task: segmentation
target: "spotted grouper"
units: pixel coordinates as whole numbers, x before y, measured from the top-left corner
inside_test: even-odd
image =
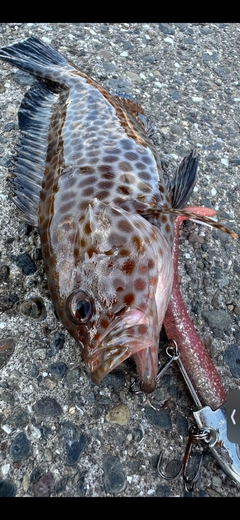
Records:
[[[26,40],[0,49],[0,58],[37,77],[37,81],[26,93],[19,110],[20,143],[13,163],[11,184],[15,203],[22,211],[24,220],[39,229],[43,259],[50,293],[56,312],[68,331],[76,340],[94,382],[98,382],[129,356],[134,356],[143,391],[150,392],[155,388],[158,365],[159,335],[171,293],[173,277],[172,249],[174,209],[182,207],[189,197],[194,186],[197,166],[197,155],[194,151],[182,161],[170,190],[165,185],[158,154],[150,138],[152,127],[147,120],[141,107],[131,98],[111,95],[95,81],[82,72],[55,50],[32,35]]]

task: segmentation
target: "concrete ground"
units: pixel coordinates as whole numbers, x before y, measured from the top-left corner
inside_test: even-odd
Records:
[[[166,480],[157,474],[156,466],[159,453],[163,451],[165,472],[177,471],[186,446],[189,426],[195,423],[192,414],[194,406],[177,367],[172,367],[159,384],[153,395],[155,406],[165,405],[160,411],[154,411],[146,403],[144,394],[130,392],[130,385],[136,376],[134,363],[130,361],[124,363],[97,386],[92,383],[76,344],[57,319],[50,299],[42,263],[38,233],[20,220],[21,214],[9,198],[8,167],[18,139],[18,108],[32,78],[7,64],[1,62],[0,83],[0,376],[0,496],[117,496],[124,497],[239,496],[239,485],[226,475],[204,445],[194,447],[192,461],[196,463],[203,448],[203,460],[198,479],[192,492],[183,489],[182,479]],[[171,177],[182,157],[197,146],[200,156],[198,181],[190,201],[192,205],[206,205],[217,209],[217,219],[239,234],[240,161],[239,150],[240,105],[239,76],[240,24],[140,23],[68,23],[11,23],[0,25],[0,48],[34,34],[57,49],[111,92],[125,92],[136,98],[155,125],[153,140],[159,152],[166,177]],[[226,391],[239,388],[240,379],[240,275],[239,242],[218,231],[191,222],[182,227],[179,266],[181,289],[189,313],[219,372]],[[160,363],[167,361],[163,346],[160,350]]]

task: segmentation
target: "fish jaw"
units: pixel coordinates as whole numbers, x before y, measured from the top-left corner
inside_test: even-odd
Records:
[[[121,316],[115,318],[104,333],[96,341],[87,357],[85,357],[85,361],[91,374],[91,377],[94,383],[99,383],[104,377],[121,363],[129,357],[133,355],[137,352],[151,348],[158,338],[154,335],[154,328],[149,319],[143,311],[139,309],[129,309]]]

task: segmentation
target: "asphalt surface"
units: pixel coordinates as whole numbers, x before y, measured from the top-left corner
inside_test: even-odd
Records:
[[[194,468],[203,452],[202,467],[192,492],[184,491],[182,479],[166,480],[157,474],[158,453],[163,452],[165,473],[176,473],[186,447],[189,426],[195,423],[192,415],[194,405],[177,367],[172,367],[159,384],[151,399],[161,411],[151,410],[141,393],[131,392],[130,385],[136,376],[133,362],[126,362],[97,386],[91,382],[75,342],[56,318],[48,291],[42,263],[38,232],[21,221],[21,214],[9,198],[8,167],[18,139],[18,107],[33,78],[1,62],[0,81],[0,371],[0,496],[84,496],[88,497],[121,496],[134,497],[239,496],[239,485],[224,473],[205,445],[194,446],[192,461]],[[182,157],[195,147],[199,150],[200,158],[198,181],[190,201],[191,205],[205,205],[217,209],[217,219],[240,234],[239,199],[240,195],[239,150],[240,103],[239,76],[240,24],[138,23],[94,24],[68,24],[60,23],[38,24],[0,24],[0,47],[36,35],[57,49],[111,92],[124,92],[136,98],[155,125],[154,141],[160,154],[165,175],[170,178]],[[219,372],[226,391],[239,388],[240,378],[240,283],[239,242],[218,231],[189,222],[181,230],[179,266],[181,289],[189,313]],[[163,346],[160,350],[160,363],[167,361]]]

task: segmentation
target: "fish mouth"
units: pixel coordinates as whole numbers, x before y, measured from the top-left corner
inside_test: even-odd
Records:
[[[117,318],[111,323],[96,343],[92,351],[85,360],[91,374],[92,382],[98,383],[110,372],[126,359],[142,349],[146,349],[152,346],[152,328],[146,315],[140,309],[131,309],[123,315]]]

